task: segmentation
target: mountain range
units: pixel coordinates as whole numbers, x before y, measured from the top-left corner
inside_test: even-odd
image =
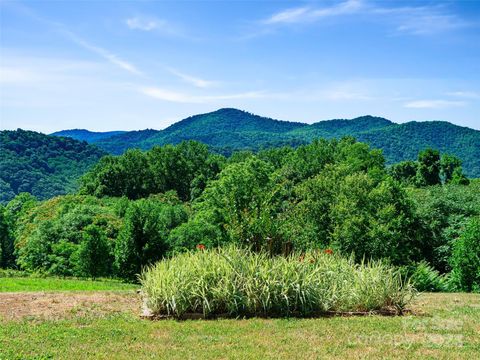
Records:
[[[313,124],[277,120],[252,114],[248,112],[230,108],[225,108],[209,113],[192,116],[178,122],[163,130],[115,131],[105,133],[91,132],[84,130],[66,130],[54,133],[52,135],[69,137],[79,140],[84,140],[99,147],[110,154],[120,154],[129,148],[148,149],[155,145],[173,144],[186,140],[196,140],[205,143],[217,151],[226,154],[236,150],[256,150],[267,147],[287,145],[297,145],[307,143],[316,138],[339,138],[345,136],[353,136],[360,141],[368,143],[374,148],[382,149],[389,165],[404,160],[415,159],[420,151],[429,147],[457,156],[462,159],[465,172],[469,177],[480,177],[480,131],[442,121],[409,122],[398,124],[384,118],[367,115],[348,120],[340,119],[320,121]]]
[[[14,131],[0,131],[0,204],[8,201],[21,192],[28,192],[41,199],[45,199],[75,191],[78,187],[78,179],[82,175],[103,156],[108,153],[93,145],[89,145],[85,142],[65,137],[50,136],[36,132],[18,129]]]

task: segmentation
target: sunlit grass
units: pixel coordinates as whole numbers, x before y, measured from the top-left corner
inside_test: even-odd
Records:
[[[0,292],[53,291],[87,291],[110,290],[130,290],[138,288],[140,286],[126,283],[116,280],[105,279],[97,280],[89,280],[49,277],[0,277]]]
[[[415,315],[388,317],[382,316],[340,317],[309,319],[272,319],[176,321],[172,320],[152,321],[140,319],[136,314],[126,313],[118,315],[92,317],[88,316],[59,320],[26,319],[19,321],[0,322],[0,359],[78,359],[82,358],[111,359],[322,359],[424,359],[477,359],[480,354],[480,295],[470,294],[436,294],[422,294],[414,306]]]

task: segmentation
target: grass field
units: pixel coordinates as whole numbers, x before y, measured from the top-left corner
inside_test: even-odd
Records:
[[[468,294],[422,294],[412,306],[413,314],[400,317],[365,316],[361,317],[337,317],[310,319],[278,319],[159,321],[144,320],[139,317],[141,301],[137,293],[131,291],[49,292],[34,293],[24,292],[0,294],[0,359],[79,359],[83,358],[120,359],[160,358],[164,359],[254,359],[389,358],[474,359],[480,357],[480,295]],[[70,286],[76,290],[87,285],[81,284],[77,286],[61,284],[62,290]],[[16,285],[9,288],[18,290],[20,286]]]
[[[0,277],[0,292],[8,292],[53,291],[90,291],[107,290],[111,291],[116,290],[130,290],[138,288],[138,285],[124,283],[116,280],[94,280],[96,281],[62,278],[48,277],[44,278],[40,277]]]

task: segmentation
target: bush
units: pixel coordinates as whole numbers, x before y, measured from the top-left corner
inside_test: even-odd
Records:
[[[87,229],[94,225],[105,236],[110,244],[115,241],[122,220],[115,213],[116,199],[99,199],[89,196],[75,196],[69,195],[51,199],[37,204],[17,218],[15,234],[15,250],[19,267],[23,270],[61,276],[95,276],[99,274],[86,274],[85,270],[78,267],[78,255],[84,256],[91,251],[86,248],[81,249],[85,239]],[[93,239],[88,246],[98,246]]]
[[[180,254],[175,257],[160,262],[144,271],[140,277],[147,306],[154,315],[164,315],[181,318],[190,313],[201,313],[206,317],[218,315],[235,317],[240,316],[307,316],[332,311],[370,311],[393,310],[401,312],[412,297],[414,292],[408,282],[404,282],[398,273],[381,262],[373,262],[356,265],[352,259],[341,258],[327,253],[312,252],[302,255],[296,254],[286,257],[272,257],[263,252],[255,253],[241,248],[230,247],[216,250],[201,250]]]
[[[415,289],[419,291],[426,292],[446,292],[450,290],[449,283],[449,279],[448,275],[442,275],[436,270],[428,263],[424,261],[422,261],[415,266],[412,273],[410,280]]]
[[[471,219],[459,239],[455,242],[451,261],[452,265],[452,273],[455,280],[459,287],[459,290],[480,292],[480,217],[476,217]]]
[[[89,225],[84,230],[81,242],[75,255],[76,273],[81,276],[96,278],[103,276],[107,276],[111,274],[111,264],[113,263],[112,254],[112,246],[110,245],[107,237],[101,228],[95,225]]]
[[[147,199],[141,199],[130,203],[126,211],[124,220],[115,245],[115,265],[118,275],[124,279],[135,280],[137,276],[141,271],[142,267],[153,263],[164,257],[171,249],[168,239],[171,230],[187,220],[187,214],[183,205],[172,205],[164,202],[154,196]]]

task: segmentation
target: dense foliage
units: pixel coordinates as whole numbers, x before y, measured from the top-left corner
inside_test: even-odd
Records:
[[[463,172],[462,161],[457,157],[447,154],[440,155],[439,151],[431,149],[425,149],[419,153],[417,161],[404,161],[394,165],[390,168],[390,172],[393,178],[408,185],[414,185],[418,187],[438,185],[441,184],[452,184],[469,185],[469,180]]]
[[[358,266],[352,261],[330,254],[311,252],[304,254],[293,254],[287,257],[271,257],[263,253],[256,253],[243,249],[230,247],[225,249],[190,252],[159,263],[143,272],[141,280],[147,306],[153,314],[182,318],[191,314],[201,314],[206,317],[218,315],[234,317],[243,316],[306,316],[333,311],[377,311],[386,310],[401,312],[412,296],[412,288],[392,269],[379,262],[365,263]]]
[[[455,176],[463,172],[458,158],[429,149],[420,153],[417,160],[387,168],[382,152],[348,137],[340,140],[316,140],[307,145],[266,149],[256,153],[245,151],[235,153],[228,158],[209,152],[205,145],[191,141],[154,148],[149,151],[131,150],[120,156],[106,156],[82,178],[82,185],[78,194],[58,197],[45,201],[39,201],[24,192],[0,209],[1,247],[0,257],[3,267],[16,267],[33,272],[91,277],[112,276],[135,281],[142,269],[160,260],[196,247],[213,248],[233,244],[254,251],[287,256],[292,253],[327,250],[353,259],[360,264],[364,259],[385,260],[416,280],[420,289],[479,291],[475,257],[461,258],[459,254],[465,251],[476,252],[478,228],[471,224],[473,218],[480,216],[480,181],[455,182]]]
[[[77,140],[81,141],[85,141],[89,143],[94,143],[107,138],[124,133],[126,131],[116,131],[98,132],[94,132],[83,129],[74,129],[70,130],[64,130],[55,132],[49,135],[52,135],[71,138]]]
[[[80,142],[72,139],[50,136],[30,131],[18,130],[14,131],[0,131],[0,203],[5,203],[21,192],[28,192],[41,199],[46,199],[58,195],[73,192],[78,188],[77,180],[82,175],[105,154],[105,152],[84,142]]]
[[[412,197],[415,207],[415,215],[422,226],[416,230],[421,234],[424,258],[438,270],[443,273],[449,272],[452,269],[450,265],[453,247],[455,243],[464,231],[470,219],[480,215],[480,180],[475,180],[468,186],[449,184],[409,190],[411,199]]]
[[[176,146],[168,145],[161,147],[156,147],[145,153],[138,150],[129,150],[123,155],[118,157],[112,156],[106,156],[88,173],[83,177],[80,193],[98,196],[125,196],[131,199],[138,199],[153,194],[162,193],[172,190],[176,191],[181,200],[188,200],[202,192],[208,180],[213,178],[220,171],[224,158],[218,155],[210,154],[206,146],[197,142],[189,141]]]
[[[270,119],[234,109],[221,109],[214,112],[189,117],[161,131],[147,130],[126,132],[98,140],[94,138],[93,142],[108,152],[114,154],[120,154],[130,148],[149,149],[155,145],[176,144],[184,140],[195,140],[203,142],[219,153],[230,155],[234,151],[244,149],[255,150],[286,145],[296,146],[308,143],[319,138],[340,138],[344,136],[353,136],[375,148],[383,150],[387,163],[392,164],[407,160],[414,160],[419,152],[426,148],[437,149],[443,153],[455,155],[463,161],[465,173],[471,177],[480,177],[480,131],[458,126],[445,122],[412,122],[401,124],[396,124],[386,119],[370,116],[365,116],[349,120],[338,120],[320,121],[311,125]],[[62,132],[63,135],[79,136],[77,129],[67,132]]]
[[[454,281],[458,281],[458,287],[467,291],[475,291],[480,292],[480,217],[476,217],[471,219],[466,226],[465,230],[454,244],[453,256],[451,261],[453,270],[453,277]]]

